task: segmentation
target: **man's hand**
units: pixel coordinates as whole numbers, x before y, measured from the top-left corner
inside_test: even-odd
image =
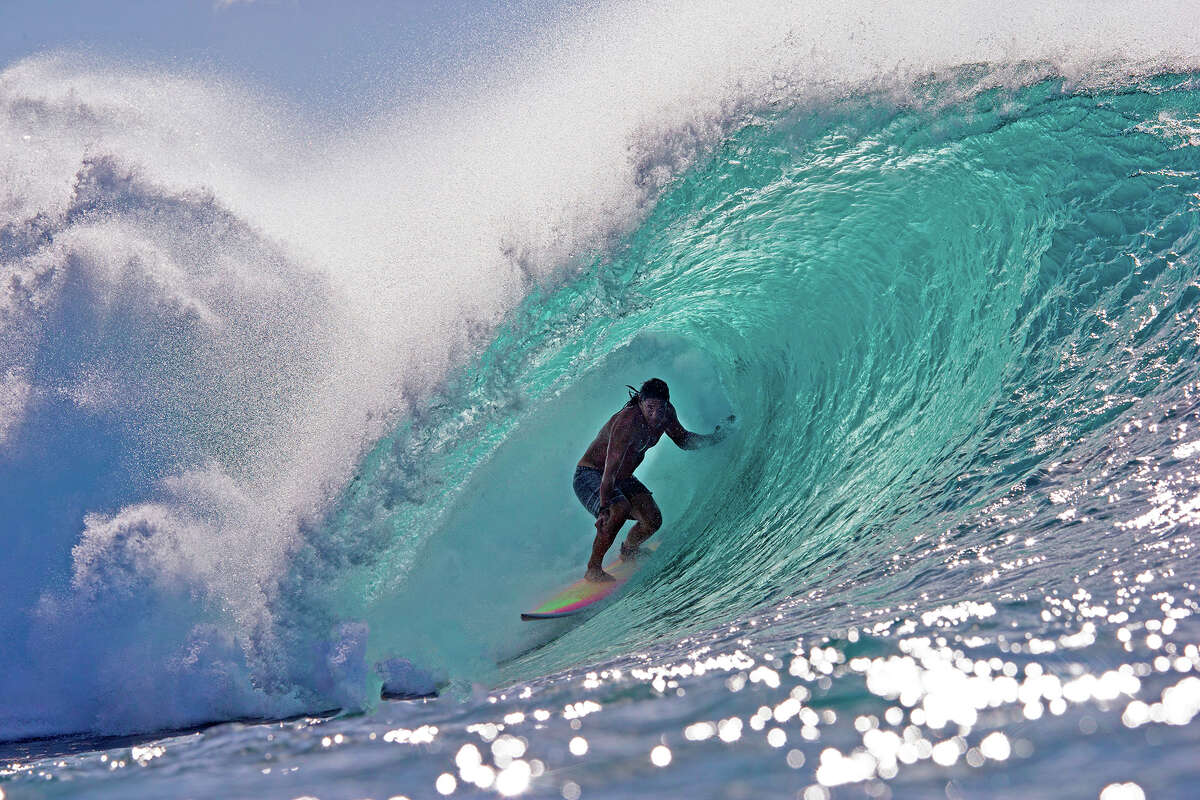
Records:
[[[718,443],[723,440],[730,433],[728,428],[723,429],[722,425],[718,424],[711,435],[711,442],[714,444]],[[727,423],[732,423],[735,419],[735,415],[731,415],[724,421]]]

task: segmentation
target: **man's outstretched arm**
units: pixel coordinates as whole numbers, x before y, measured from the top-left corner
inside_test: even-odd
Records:
[[[667,434],[676,445],[682,449],[687,450],[698,449],[719,443],[726,437],[728,430],[717,424],[712,434],[699,434],[684,429],[672,411],[671,419],[665,430]],[[735,417],[731,414],[726,421],[733,422]]]

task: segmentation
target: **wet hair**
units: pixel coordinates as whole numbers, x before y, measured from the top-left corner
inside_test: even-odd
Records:
[[[659,399],[669,403],[669,390],[666,382],[658,378],[652,378],[645,381],[639,390],[630,385],[626,385],[630,392],[630,398],[626,405],[627,407],[635,405],[642,399]]]

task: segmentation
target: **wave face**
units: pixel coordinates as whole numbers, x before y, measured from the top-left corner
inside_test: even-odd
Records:
[[[838,597],[851,608],[921,606],[928,597],[1000,596],[1061,584],[1101,536],[1129,547],[1127,529],[1163,499],[1161,477],[1147,464],[1176,465],[1187,422],[1171,422],[1193,404],[1198,344],[1197,90],[1193,74],[1080,90],[1049,79],[1026,88],[960,92],[975,74],[923,86],[919,103],[899,107],[889,98],[867,98],[752,117],[699,167],[678,179],[640,229],[577,282],[531,299],[455,392],[471,402],[453,406],[419,438],[407,432],[383,442],[346,504],[347,516],[376,514],[404,491],[440,495],[448,482],[470,481],[454,504],[437,506],[439,538],[418,553],[398,544],[379,575],[382,614],[371,630],[420,631],[405,654],[442,667],[496,658],[521,629],[510,620],[559,574],[569,574],[585,562],[592,528],[567,487],[574,463],[600,425],[624,400],[622,383],[666,378],[684,424],[703,432],[736,411],[737,434],[718,449],[683,454],[664,440],[639,471],[665,512],[660,566],[621,604],[504,674],[516,678],[696,630],[706,630],[792,596]],[[430,483],[395,483],[417,453],[438,453]],[[1192,520],[1187,499],[1169,496],[1171,526]],[[1094,486],[1122,486],[1119,500],[1097,500]]]
[[[444,112],[428,108],[373,121],[369,131],[314,143],[284,114],[240,112],[262,98],[195,80],[35,58],[0,75],[7,152],[0,243],[5,292],[0,309],[0,503],[5,545],[0,738],[152,730],[207,721],[369,706],[382,681],[490,683],[533,678],[584,660],[640,652],[652,643],[720,627],[764,607],[792,607],[790,621],[830,629],[843,617],[1068,588],[1102,539],[1132,558],[1143,534],[1194,525],[1187,427],[1197,382],[1200,90],[1177,41],[1118,40],[1120,59],[1091,35],[1080,40],[1090,57],[1056,60],[1075,33],[1058,25],[1012,41],[994,66],[961,66],[994,57],[994,38],[919,49],[931,19],[895,30],[830,21],[826,42],[871,38],[871,59],[806,50],[804,29],[783,12],[746,31],[698,13],[682,24],[669,10],[647,16],[602,59],[548,37],[537,57]],[[496,667],[534,644],[516,614],[586,561],[592,525],[569,491],[572,466],[632,382],[665,378],[685,426],[701,432],[735,412],[738,431],[720,447],[691,454],[659,446],[640,470],[667,518],[656,562],[616,605],[527,657]],[[677,58],[651,81],[621,72],[667,40]],[[624,30],[626,9],[589,18],[578,38]]]

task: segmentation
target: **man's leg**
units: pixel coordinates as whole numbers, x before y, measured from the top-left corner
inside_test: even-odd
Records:
[[[625,542],[622,546],[623,553],[635,550],[643,543],[651,537],[661,526],[662,520],[661,513],[651,494],[647,493],[640,493],[628,498],[631,505],[631,516],[637,520],[636,524],[630,529]]]
[[[588,563],[587,578],[600,581],[610,581],[615,580],[601,569],[604,556],[613,543],[620,528],[630,517],[631,507],[628,500],[622,498],[610,504],[607,516],[598,518],[596,523],[597,533],[595,538],[591,557]]]

